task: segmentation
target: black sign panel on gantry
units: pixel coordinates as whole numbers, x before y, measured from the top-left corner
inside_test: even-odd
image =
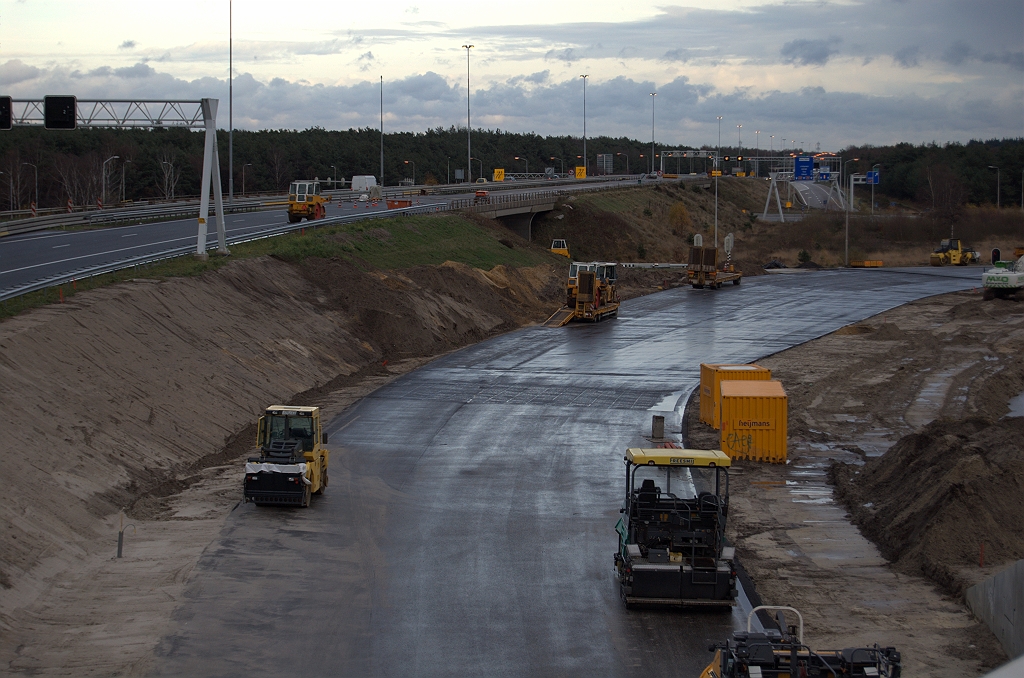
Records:
[[[10,130],[12,127],[12,97],[8,96],[0,96],[0,130]]]
[[[49,130],[75,130],[77,121],[77,101],[75,96],[44,96],[44,127]]]

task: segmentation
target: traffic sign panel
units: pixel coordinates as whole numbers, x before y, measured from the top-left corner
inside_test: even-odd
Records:
[[[799,156],[794,158],[794,180],[813,180],[814,159],[810,156]]]
[[[505,171],[503,168],[494,168],[493,171],[493,175],[492,180],[495,182],[500,182],[504,181]]]
[[[865,183],[870,184],[880,184],[880,173],[877,171],[867,171],[866,176]]]
[[[587,177],[586,168],[585,166],[576,166],[575,169],[575,179],[584,179]]]

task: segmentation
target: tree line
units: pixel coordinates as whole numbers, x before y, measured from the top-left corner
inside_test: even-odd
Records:
[[[159,200],[198,195],[202,169],[204,133],[181,129],[125,130],[85,129],[67,132],[18,127],[0,134],[0,209],[24,209],[37,198],[40,207],[61,207],[70,199],[74,205],[92,205],[103,196],[105,205],[124,200]],[[988,167],[999,167],[1001,204],[1020,204],[1022,172],[1024,168],[1024,138],[937,145],[856,146],[843,150],[842,156],[861,158],[847,167],[860,173],[880,164],[881,178],[880,193],[940,210],[964,204],[996,204],[996,171]],[[375,175],[380,180],[381,136],[379,130],[368,128],[331,131],[320,128],[301,130],[234,131],[234,195],[284,191],[293,179],[350,178],[354,175]],[[472,133],[472,178],[490,178],[493,169],[502,168],[509,172],[542,172],[549,167],[561,174],[582,163],[583,140],[575,137],[476,129]],[[467,171],[466,129],[453,127],[416,132],[397,132],[384,134],[384,185],[394,185],[407,178],[419,184],[455,181],[458,170]],[[601,136],[586,139],[589,174],[600,174],[596,154],[611,154],[614,173],[648,171],[651,144],[633,139]],[[228,132],[218,131],[222,185],[228,191]],[[705,171],[703,161],[666,161],[666,171]],[[754,156],[751,148],[721,148],[723,154]],[[765,175],[769,168],[762,162],[760,172]]]

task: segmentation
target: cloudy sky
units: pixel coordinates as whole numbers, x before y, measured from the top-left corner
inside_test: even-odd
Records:
[[[506,0],[274,2],[234,0],[234,125],[240,129],[378,126],[381,81],[384,77],[385,130],[421,131],[436,126],[466,125],[466,44],[472,44],[472,126],[542,134],[583,135],[583,73],[587,79],[587,133],[650,139],[653,99],[657,141],[685,147],[717,143],[720,114],[722,143],[778,148],[782,145],[835,150],[849,144],[946,141],[1024,136],[1024,0],[691,0],[676,3],[645,0]],[[28,99],[50,94],[75,94],[81,98],[221,98],[219,126],[228,127],[228,1],[175,0],[171,2],[0,0],[0,93]]]

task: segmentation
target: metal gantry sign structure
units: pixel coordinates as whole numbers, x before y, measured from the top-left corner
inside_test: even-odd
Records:
[[[173,127],[206,131],[196,252],[198,257],[206,257],[208,225],[211,186],[213,191],[218,237],[218,253],[227,254],[226,237],[218,151],[216,140],[216,117],[219,100],[208,98],[196,100],[79,100],[73,96],[47,96],[40,100],[23,100],[0,96],[0,129],[9,129],[14,126],[41,127],[52,129],[72,130],[81,127],[112,129],[152,129]]]

